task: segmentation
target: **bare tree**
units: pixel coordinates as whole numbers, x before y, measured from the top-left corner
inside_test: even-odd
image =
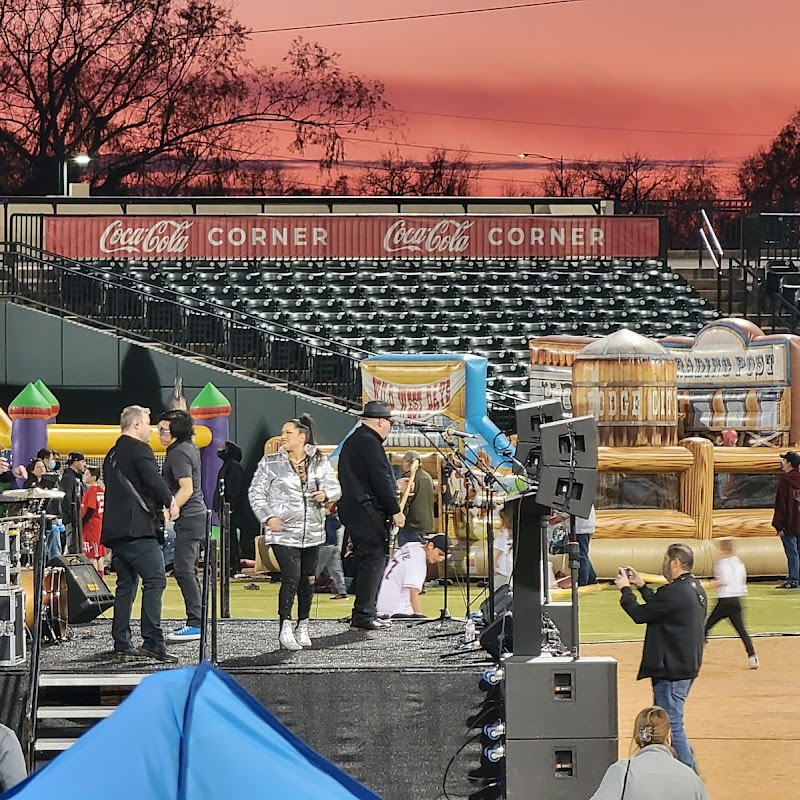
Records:
[[[628,154],[623,154],[620,160],[608,162],[595,161],[587,163],[586,167],[594,191],[600,196],[610,199],[636,213],[640,211],[642,203],[666,193],[676,180],[676,173],[674,167],[660,164],[642,153],[635,152]]]
[[[359,180],[359,188],[364,194],[402,196],[410,195],[431,196],[464,196],[474,193],[483,166],[472,161],[468,150],[451,151],[441,148],[431,150],[422,162],[404,158],[397,147],[383,156],[378,164],[367,168]]]
[[[321,163],[328,166],[343,157],[345,135],[370,126],[377,111],[386,108],[381,84],[340,70],[336,56],[318,45],[296,40],[278,67],[255,68],[246,57],[248,31],[236,21],[222,0],[0,0],[0,147],[24,166],[22,185],[1,187],[30,193],[54,189],[61,163],[71,155],[85,152],[100,160],[91,181],[98,192],[115,193],[132,183],[146,184],[153,165],[168,156],[174,172],[163,191],[178,191],[207,169],[206,164],[226,156],[256,124],[263,156],[273,147],[276,128],[293,132],[293,149],[300,151],[313,144],[321,149]]]
[[[566,161],[562,157],[559,161],[547,163],[545,174],[540,183],[540,189],[544,197],[581,197],[590,196],[594,193],[592,176],[586,161]]]

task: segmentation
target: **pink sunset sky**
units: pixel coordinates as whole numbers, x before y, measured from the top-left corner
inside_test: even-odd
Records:
[[[387,141],[392,137],[423,149],[403,147],[404,154],[420,156],[430,147],[470,148],[476,160],[492,163],[483,176],[483,194],[498,194],[510,175],[523,182],[534,181],[539,173],[526,170],[511,172],[500,165],[524,166],[516,155],[524,151],[554,158],[611,158],[636,150],[659,159],[682,160],[707,156],[719,160],[730,178],[738,160],[769,141],[800,103],[797,38],[800,31],[800,2],[754,0],[581,0],[564,4],[445,17],[253,35],[250,56],[258,64],[276,64],[298,34],[340,53],[343,68],[384,82],[388,101],[398,110],[402,125],[396,132],[375,132],[371,138]],[[256,30],[482,8],[505,3],[476,0],[407,0],[402,4],[361,0],[297,0],[292,3],[236,0],[233,11],[242,23]],[[388,145],[350,142],[348,159],[373,159]]]

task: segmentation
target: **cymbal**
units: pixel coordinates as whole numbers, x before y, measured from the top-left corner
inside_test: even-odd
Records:
[[[53,489],[43,489],[36,487],[26,489],[19,489],[7,490],[0,494],[0,502],[20,502],[28,500],[41,499],[59,499],[65,496],[64,491]]]

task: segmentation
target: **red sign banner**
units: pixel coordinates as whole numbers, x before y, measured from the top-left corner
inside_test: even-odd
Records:
[[[359,215],[208,216],[45,216],[43,248],[70,258],[219,258],[223,259],[264,258],[640,258],[659,256],[659,223],[656,218],[595,216],[473,216]]]

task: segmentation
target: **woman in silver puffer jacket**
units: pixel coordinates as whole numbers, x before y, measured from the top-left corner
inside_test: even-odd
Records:
[[[278,608],[281,625],[279,639],[281,648],[293,650],[311,646],[309,621],[319,549],[325,538],[325,505],[341,498],[341,488],[329,460],[314,444],[313,422],[307,414],[284,423],[281,432],[281,446],[278,451],[261,459],[248,492],[250,504],[262,527],[266,542],[271,545],[281,570],[281,583]],[[292,630],[291,616],[295,595],[298,600],[298,625]]]

